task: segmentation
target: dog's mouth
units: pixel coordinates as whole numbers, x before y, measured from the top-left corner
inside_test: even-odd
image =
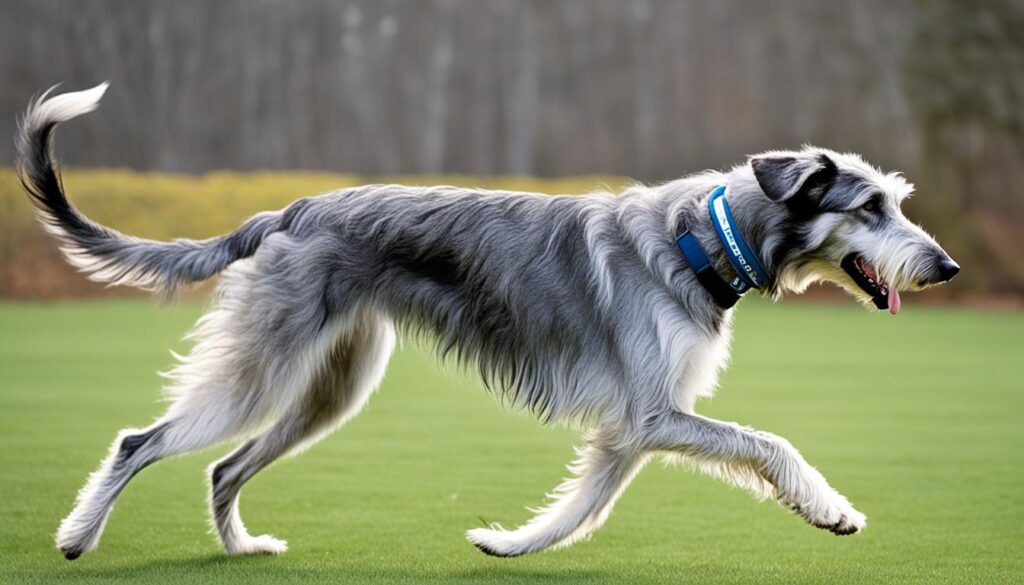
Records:
[[[900,309],[900,298],[898,290],[894,287],[890,287],[886,281],[881,277],[876,268],[858,253],[850,253],[842,261],[840,266],[864,292],[868,294],[877,308],[889,310],[891,314],[896,315]]]

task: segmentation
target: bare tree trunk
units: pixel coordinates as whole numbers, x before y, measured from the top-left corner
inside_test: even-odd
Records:
[[[512,32],[515,39],[516,53],[510,77],[510,88],[508,101],[506,107],[506,129],[507,133],[506,172],[513,174],[529,175],[533,172],[534,126],[536,119],[536,108],[538,96],[538,66],[540,50],[536,20],[533,3],[522,3],[518,17],[519,25]]]
[[[425,97],[426,111],[420,161],[420,172],[428,174],[442,172],[446,145],[446,134],[448,118],[449,89],[454,53],[451,25],[453,4],[451,0],[442,0],[439,8],[438,23],[434,38],[430,69],[426,83],[427,89]]]

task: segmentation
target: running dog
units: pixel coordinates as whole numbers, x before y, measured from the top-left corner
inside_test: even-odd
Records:
[[[136,473],[162,459],[234,440],[240,446],[210,467],[212,518],[227,553],[283,553],[287,544],[268,535],[250,536],[238,513],[239,492],[247,480],[279,458],[306,449],[357,414],[380,382],[399,330],[429,334],[440,354],[478,367],[489,389],[513,406],[530,410],[543,421],[582,428],[583,442],[568,478],[532,520],[512,531],[494,526],[469,530],[467,538],[487,555],[513,556],[567,545],[590,535],[606,520],[618,496],[652,455],[680,458],[761,498],[773,497],[812,525],[843,536],[863,529],[867,519],[782,437],[694,414],[697,399],[712,395],[729,352],[732,306],[751,287],[774,300],[821,280],[836,283],[872,310],[900,311],[900,291],[917,290],[950,280],[960,269],[932,237],[901,214],[900,204],[914,189],[897,173],[883,173],[856,156],[819,148],[761,153],[726,172],[705,172],[656,186],[633,185],[620,193],[561,196],[442,187],[363,186],[298,200],[280,211],[257,214],[231,234],[204,240],[153,241],[127,236],[84,217],[66,198],[50,148],[55,125],[95,109],[106,88],[106,83],[88,91],[41,97],[30,104],[17,133],[18,173],[44,227],[57,238],[68,261],[97,281],[173,294],[178,287],[220,275],[212,305],[193,330],[194,348],[170,371],[169,408],[152,426],[122,431],[57,531],[56,544],[69,560],[96,548],[115,500]]]

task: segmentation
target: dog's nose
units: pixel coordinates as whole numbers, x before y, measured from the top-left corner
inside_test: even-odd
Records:
[[[937,265],[937,269],[938,277],[936,281],[938,283],[943,283],[949,281],[960,272],[960,266],[953,260],[949,256],[945,256],[940,259]]]

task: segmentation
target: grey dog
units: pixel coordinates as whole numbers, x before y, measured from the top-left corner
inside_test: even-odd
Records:
[[[50,150],[55,125],[96,108],[105,84],[90,90],[34,100],[17,135],[19,174],[45,228],[58,239],[68,260],[98,281],[171,293],[180,286],[220,275],[214,302],[193,331],[194,347],[170,373],[170,409],[148,428],[123,430],[57,532],[57,546],[69,560],[95,548],[116,498],[136,472],[161,459],[233,440],[241,445],[210,468],[212,518],[227,553],[283,553],[286,543],[269,536],[250,536],[238,515],[238,497],[243,484],[278,458],[308,447],[356,414],[380,382],[400,328],[430,335],[441,354],[477,366],[489,388],[514,406],[531,410],[544,421],[582,428],[584,441],[567,479],[532,520],[512,531],[493,526],[468,531],[467,538],[487,554],[512,556],[570,544],[593,533],[607,517],[617,497],[651,456],[676,457],[764,498],[772,496],[813,525],[843,536],[863,529],[867,519],[782,437],[696,415],[695,401],[712,393],[728,354],[732,314],[685,259],[675,239],[683,229],[702,247],[716,276],[726,282],[739,276],[707,211],[711,192],[724,187],[736,229],[763,265],[762,294],[776,298],[820,280],[834,282],[869,306],[899,311],[899,290],[916,290],[949,280],[960,269],[933,239],[901,213],[900,204],[914,189],[899,174],[880,172],[857,156],[817,148],[760,154],[726,172],[705,172],[656,186],[635,185],[616,195],[559,196],[440,187],[366,186],[298,200],[280,211],[256,214],[232,234],[200,241],[159,242],[129,237],[87,219],[67,200]]]

